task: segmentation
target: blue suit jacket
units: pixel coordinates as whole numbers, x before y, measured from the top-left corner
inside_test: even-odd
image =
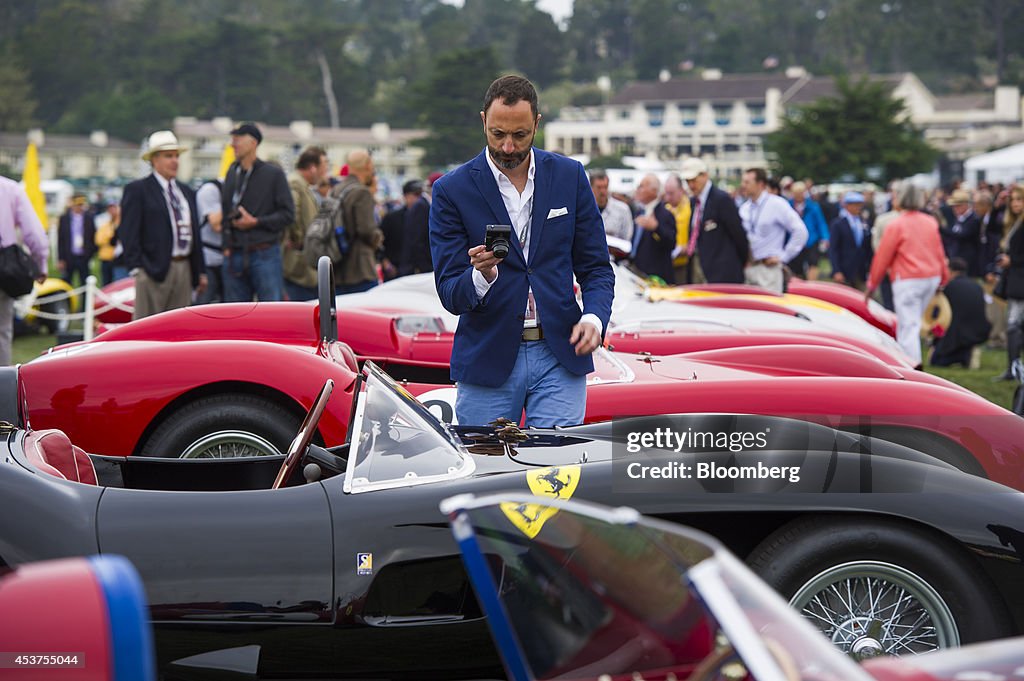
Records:
[[[866,222],[862,221],[864,227],[861,245],[858,247],[849,222],[845,217],[841,216],[830,225],[830,239],[829,256],[832,266],[833,272],[841,272],[848,283],[852,285],[858,281],[866,281],[873,254],[871,243],[871,231]]]
[[[445,308],[460,317],[451,357],[451,379],[491,387],[503,385],[517,361],[529,288],[533,289],[545,341],[559,362],[576,376],[594,370],[591,355],[577,356],[568,339],[572,328],[584,313],[595,313],[607,330],[613,296],[614,275],[610,265],[603,223],[583,167],[573,160],[534,148],[536,168],[528,263],[516,238],[511,239],[512,251],[498,266],[498,277],[484,298],[478,300],[467,250],[485,242],[486,224],[512,224],[484,153],[438,180],[433,186],[429,223],[430,244],[438,294]],[[573,273],[582,288],[584,311],[580,310],[573,291]],[[548,219],[549,212],[566,209],[564,214]]]

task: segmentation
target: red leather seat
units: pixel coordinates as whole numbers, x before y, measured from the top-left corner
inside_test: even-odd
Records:
[[[97,485],[97,477],[92,461],[84,450],[72,444],[66,434],[59,430],[51,429],[29,432],[24,439],[24,449],[29,462],[40,471],[67,480],[93,485]]]

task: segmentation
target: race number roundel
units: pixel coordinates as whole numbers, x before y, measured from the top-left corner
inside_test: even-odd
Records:
[[[417,396],[417,399],[436,417],[442,422],[457,425],[455,414],[456,388],[452,387],[448,387],[431,390]]]

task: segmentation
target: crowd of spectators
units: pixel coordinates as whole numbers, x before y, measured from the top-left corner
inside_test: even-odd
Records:
[[[929,192],[909,182],[892,181],[884,194],[868,188],[833,195],[810,179],[771,178],[763,168],[749,168],[738,185],[717,186],[701,159],[685,159],[680,174],[670,174],[661,189],[658,175],[643,176],[633,195],[610,193],[605,171],[591,172],[591,185],[605,221],[611,255],[644,276],[670,284],[745,283],[782,293],[789,278],[826,279],[855,288],[897,313],[900,344],[909,357],[922,364],[919,334],[925,313],[935,293],[943,290],[953,313],[950,325],[925,327],[933,342],[931,364],[977,366],[980,345],[1008,350],[1007,370],[996,379],[1011,379],[1011,365],[1024,349],[1024,233],[1020,228],[1024,207],[1024,186],[985,183],[969,189],[959,181]]]
[[[927,192],[908,183],[894,182],[879,195],[870,188],[833,195],[809,178],[772,177],[762,168],[750,168],[736,185],[718,185],[703,160],[685,159],[678,174],[643,176],[632,195],[614,194],[605,171],[590,172],[591,187],[603,218],[611,256],[644,275],[670,284],[747,283],[781,293],[790,277],[826,279],[861,290],[898,314],[900,344],[911,358],[922,361],[918,342],[921,314],[936,291],[946,287],[954,319],[948,329],[935,329],[935,364],[978,362],[972,349],[983,343],[1009,352],[1005,379],[1024,346],[1024,235],[1019,228],[1024,211],[1024,186],[981,183],[971,189],[959,182]],[[315,296],[315,272],[301,256],[303,236],[328,197],[341,198],[351,247],[335,270],[340,293],[366,290],[379,282],[433,270],[427,230],[432,185],[442,174],[405,181],[400,199],[379,200],[372,157],[363,149],[351,153],[338,174],[333,173],[325,151],[316,145],[304,149],[288,178],[279,165],[256,158],[261,134],[255,125],[245,124],[231,133],[241,159],[229,169],[226,186],[217,181],[204,184],[195,196],[197,233],[208,285],[191,293],[194,304],[250,298],[307,300]],[[60,276],[80,284],[98,259],[103,285],[130,274],[121,237],[122,207],[116,202],[90,206],[84,195],[75,195],[58,223],[57,264]]]

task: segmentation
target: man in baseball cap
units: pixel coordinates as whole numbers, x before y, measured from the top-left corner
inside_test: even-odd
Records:
[[[264,136],[254,123],[243,123],[231,130],[231,143],[236,159],[227,172],[222,190],[222,222],[224,253],[224,302],[250,302],[254,297],[261,301],[280,301],[283,293],[283,269],[280,245],[285,228],[295,220],[295,206],[285,174],[279,166],[267,163],[257,157],[257,148]]]

